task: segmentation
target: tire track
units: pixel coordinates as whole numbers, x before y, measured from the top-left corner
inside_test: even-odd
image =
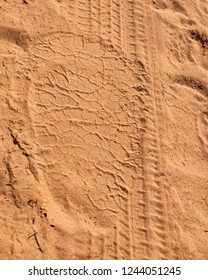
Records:
[[[114,46],[119,49],[122,49],[121,36],[122,32],[121,15],[121,5],[120,0],[116,1],[115,0],[111,0],[111,34],[111,39],[113,46]]]
[[[91,5],[91,0],[77,0],[77,7],[76,22],[78,27],[81,31],[89,33],[90,32],[92,28]]]
[[[91,17],[92,21],[91,25],[92,29],[92,33],[97,34],[99,36],[101,36],[101,0],[92,0],[91,9]]]
[[[126,46],[126,38],[128,31],[125,25],[125,3],[121,0],[109,0],[104,2],[100,0],[88,0],[86,4],[83,0],[78,0],[75,5],[76,9],[75,23],[81,31],[88,33],[96,34],[103,38],[107,44],[111,45],[118,50],[127,53]]]
[[[163,119],[162,113],[162,109],[160,101],[160,85],[159,66],[157,50],[157,43],[154,27],[153,16],[151,11],[148,6],[148,1],[146,1],[144,14],[146,15],[146,22],[148,22],[150,32],[148,32],[147,56],[148,58],[151,83],[150,91],[151,95],[151,109],[152,117],[150,114],[149,117],[148,132],[144,141],[144,153],[145,157],[144,174],[145,179],[144,182],[145,189],[147,189],[147,198],[148,203],[147,208],[147,215],[148,219],[147,223],[150,230],[147,235],[147,238],[149,250],[148,254],[150,259],[159,258],[168,258],[168,249],[169,245],[168,234],[168,217],[165,202],[167,199],[164,192],[165,182],[160,180],[160,175],[162,171],[161,160],[161,153],[160,144],[161,134],[159,126],[159,122]]]
[[[90,244],[90,259],[93,260],[99,259],[104,260],[105,258],[105,235],[103,234],[98,235],[100,236],[95,236],[91,235]]]
[[[131,59],[136,60],[136,36],[135,31],[136,33],[135,22],[135,1],[133,0],[128,0],[124,3],[126,4],[125,9],[127,11],[126,14],[126,29],[125,31],[127,43],[127,55],[130,56]]]
[[[118,51],[125,55],[125,56],[134,60],[142,60],[144,53],[145,41],[145,37],[143,25],[143,11],[140,7],[140,3],[133,0],[109,0],[105,1],[97,0],[76,0],[72,8],[72,4],[67,4],[70,12],[70,23],[74,22],[75,25],[80,31],[98,35],[104,40],[106,44],[111,45]]]
[[[120,207],[120,212],[121,210],[120,217],[118,218],[117,235],[117,250],[118,254],[117,258],[120,259],[131,259],[131,232],[130,217],[129,200],[129,196],[123,198],[123,202],[121,206]]]

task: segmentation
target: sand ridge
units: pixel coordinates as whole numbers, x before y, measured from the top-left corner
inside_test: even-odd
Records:
[[[93,0],[51,0],[44,3],[40,0],[14,1],[8,0],[1,4],[0,41],[0,60],[1,66],[0,79],[1,117],[0,154],[2,163],[0,173],[0,223],[2,231],[0,238],[0,259],[207,259],[206,237],[208,227],[206,217],[207,205],[207,127],[208,123],[207,100],[208,95],[207,68],[208,31],[205,1],[155,1],[111,0],[107,1]]]

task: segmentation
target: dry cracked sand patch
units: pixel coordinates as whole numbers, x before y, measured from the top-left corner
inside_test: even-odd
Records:
[[[0,151],[1,166],[0,173],[0,259],[208,259],[208,249],[208,105],[208,1],[138,0],[26,0],[0,0],[0,112],[1,116]]]

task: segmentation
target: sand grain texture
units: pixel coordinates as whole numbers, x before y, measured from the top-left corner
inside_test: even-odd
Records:
[[[194,1],[106,0],[50,0],[46,1],[34,0],[0,1],[0,107],[1,121],[0,148],[1,167],[0,172],[0,259],[208,259],[208,223],[207,219],[208,201],[208,21],[208,1]]]

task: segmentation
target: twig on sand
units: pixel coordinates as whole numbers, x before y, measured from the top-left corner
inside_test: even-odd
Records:
[[[39,250],[41,251],[42,254],[43,252],[43,251],[37,238],[37,232],[34,236],[35,240]]]
[[[29,235],[28,239],[30,239],[32,236],[36,235],[36,232],[34,232],[30,235]]]
[[[30,235],[29,235],[28,239],[29,239],[34,236],[34,238],[38,248],[41,252],[42,254],[43,252],[43,251],[38,240],[37,236],[37,232],[36,231],[34,232]]]

